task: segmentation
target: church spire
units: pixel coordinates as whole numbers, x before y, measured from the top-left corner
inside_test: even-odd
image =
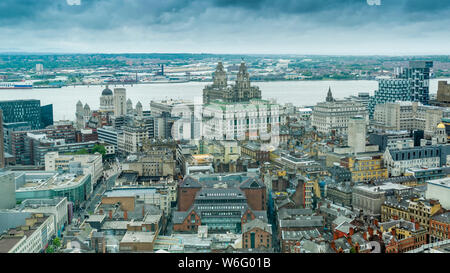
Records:
[[[330,86],[329,88],[326,99],[327,102],[331,102],[335,101],[332,95],[331,88]]]

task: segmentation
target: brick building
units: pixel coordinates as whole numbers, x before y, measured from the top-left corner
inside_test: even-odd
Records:
[[[272,234],[271,225],[264,222],[259,219],[255,219],[244,224],[242,231],[243,232],[242,237],[242,247],[246,249],[252,249],[263,248],[270,249],[272,246]]]
[[[209,230],[213,233],[229,231],[239,233],[242,231],[242,226],[247,222],[258,218],[267,221],[267,215],[266,211],[267,207],[266,190],[265,186],[259,178],[250,177],[240,174],[235,174],[226,176],[216,175],[208,175],[188,176],[179,184],[178,191],[178,210],[174,214],[173,220],[174,226],[174,230],[193,232],[197,230],[199,225],[207,225]]]
[[[444,212],[446,213],[439,214],[432,216],[430,220],[429,235],[430,243],[433,243],[439,241],[449,240],[450,238],[450,212]]]

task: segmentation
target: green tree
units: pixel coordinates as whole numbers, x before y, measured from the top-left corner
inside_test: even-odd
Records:
[[[53,239],[53,246],[57,247],[58,249],[61,245],[61,242],[59,237],[57,237]]]
[[[55,251],[54,247],[51,245],[47,247],[46,252],[47,253],[54,253]]]
[[[94,146],[92,150],[92,153],[96,153],[97,152],[101,154],[103,155],[101,156],[105,156],[106,154],[106,148],[102,145],[98,145],[98,144]]]

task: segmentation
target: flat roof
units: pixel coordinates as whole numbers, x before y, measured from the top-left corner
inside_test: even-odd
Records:
[[[379,188],[379,191],[392,190],[403,190],[411,188],[411,187],[395,183],[388,182],[378,186],[374,185],[364,185],[356,186],[356,188],[367,190],[367,191],[378,192],[378,190]]]
[[[109,190],[104,193],[104,196],[109,197],[130,197],[142,195],[155,194],[157,189],[153,188],[140,188],[142,189],[134,188],[120,188],[122,189],[117,189]]]
[[[155,238],[155,234],[152,232],[132,231],[127,231],[123,238],[122,237],[121,243],[153,243]]]
[[[15,191],[21,192],[26,191],[42,190],[57,189],[61,189],[74,186],[78,186],[88,174],[79,174],[81,175],[67,173],[61,174],[56,173],[58,172],[40,172],[14,172],[16,178],[16,182],[21,175],[25,175],[25,183],[19,188]]]
[[[438,186],[444,187],[446,188],[450,188],[450,178],[441,178],[443,179],[439,179],[427,181],[427,183],[432,184]]]

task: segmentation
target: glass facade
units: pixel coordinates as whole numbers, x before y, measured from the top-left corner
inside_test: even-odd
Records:
[[[4,123],[28,122],[32,129],[42,129],[41,120],[41,108],[40,101],[32,99],[30,100],[18,100],[4,101],[0,101],[0,107],[3,111],[3,119]]]
[[[16,191],[16,197],[17,201],[22,201],[28,199],[51,199],[55,197],[67,197],[68,201],[73,202],[76,206],[80,205],[83,201],[87,200],[91,190],[91,176],[86,174],[76,185],[60,188],[51,188],[43,190]]]

